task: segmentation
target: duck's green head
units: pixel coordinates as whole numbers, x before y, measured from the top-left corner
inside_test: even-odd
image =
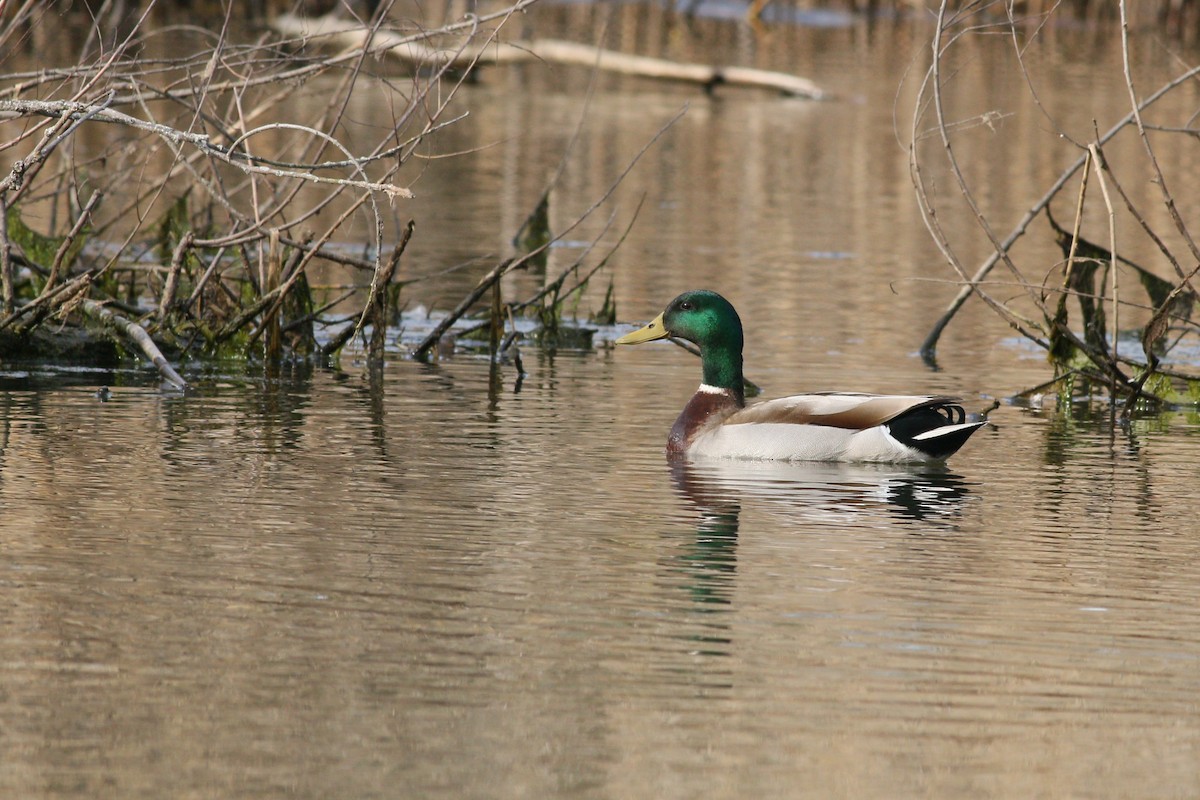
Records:
[[[734,307],[718,293],[707,290],[697,290],[684,293],[675,298],[660,315],[644,327],[618,339],[615,344],[636,344],[671,337],[685,339],[699,346],[703,362],[704,382],[711,386],[734,389],[740,394],[742,387],[742,358],[743,334],[741,321]]]

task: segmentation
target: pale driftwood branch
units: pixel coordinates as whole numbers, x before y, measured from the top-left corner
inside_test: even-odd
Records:
[[[193,245],[195,238],[193,231],[188,231],[181,237],[174,250],[168,275],[160,300],[158,315],[160,320],[165,320],[175,303],[175,296],[179,278],[187,252]]]
[[[487,43],[482,45],[469,41],[452,48],[434,48],[427,44],[425,35],[408,36],[392,31],[381,30],[372,32],[358,23],[333,17],[305,18],[285,13],[275,18],[271,25],[279,32],[288,36],[326,39],[344,47],[362,47],[370,41],[372,51],[383,51],[406,62],[426,66],[467,68],[477,64],[514,64],[534,61],[585,67],[655,79],[694,83],[710,87],[721,84],[773,89],[786,94],[814,99],[824,99],[830,96],[812,81],[799,76],[745,67],[679,63],[664,59],[621,53],[585,44],[558,40],[539,40]]]
[[[154,364],[166,380],[181,390],[186,389],[187,384],[166,359],[147,333],[140,325],[114,312],[97,302],[89,299],[83,299],[81,306],[85,313],[113,329],[120,334],[133,341]]]
[[[119,124],[153,133],[174,143],[185,143],[242,170],[284,178],[293,178],[310,182],[352,187],[381,192],[390,197],[413,198],[412,192],[406,188],[388,184],[325,177],[289,169],[271,168],[266,159],[258,159],[213,143],[208,135],[183,131],[158,123],[142,120],[112,109],[92,104],[72,101],[8,100],[0,99],[0,117],[36,115],[81,121],[86,119]],[[6,190],[11,185],[18,185],[24,169],[22,164],[14,167],[10,175],[0,182],[0,190]],[[330,140],[328,136],[312,129],[293,125],[267,125],[256,129],[242,137],[276,127],[298,128]],[[314,169],[324,166],[312,165]]]

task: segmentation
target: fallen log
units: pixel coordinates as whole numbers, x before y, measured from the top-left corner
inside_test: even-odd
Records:
[[[787,95],[816,99],[829,99],[829,95],[809,79],[784,73],[745,67],[681,63],[659,58],[627,54],[579,43],[559,40],[489,41],[481,45],[471,39],[454,48],[434,48],[427,43],[428,34],[407,35],[383,29],[372,32],[358,23],[328,15],[312,19],[284,13],[272,19],[272,28],[284,35],[308,40],[319,38],[344,47],[363,47],[369,42],[371,53],[383,52],[411,64],[433,68],[451,67],[465,69],[478,64],[509,64],[540,62],[595,68],[611,72],[648,78],[697,84],[710,88],[721,84],[772,89]]]

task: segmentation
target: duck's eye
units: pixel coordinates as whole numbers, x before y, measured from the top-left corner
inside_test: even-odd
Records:
[[[679,305],[682,310],[692,310],[694,307],[693,303],[685,301]]]

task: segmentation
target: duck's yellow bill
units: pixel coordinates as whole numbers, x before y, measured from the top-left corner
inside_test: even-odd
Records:
[[[664,324],[664,313],[659,316],[642,328],[625,335],[616,340],[615,344],[637,344],[665,338],[669,336]]]

